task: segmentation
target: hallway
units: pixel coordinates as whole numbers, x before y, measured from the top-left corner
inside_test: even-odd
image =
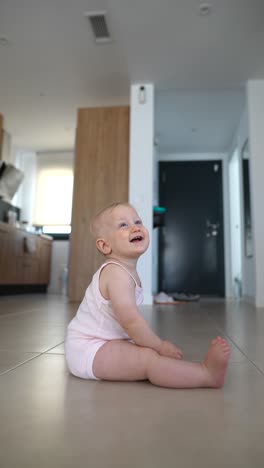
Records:
[[[142,313],[159,336],[172,341],[183,348],[185,359],[198,360],[203,358],[210,340],[217,335],[225,336],[231,347],[231,360],[224,388],[219,390],[204,389],[194,390],[172,390],[155,387],[147,382],[133,383],[85,381],[69,375],[65,366],[63,342],[66,326],[76,310],[78,304],[68,304],[65,297],[49,295],[29,295],[25,296],[0,297],[0,392],[1,396],[0,467],[7,468],[18,466],[22,468],[59,468],[86,467],[96,468],[123,467],[162,468],[220,467],[259,468],[264,465],[264,446],[263,442],[264,422],[264,311],[245,303],[209,299],[194,303],[165,306],[142,306]]]

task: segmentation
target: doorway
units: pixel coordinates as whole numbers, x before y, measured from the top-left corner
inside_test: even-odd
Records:
[[[158,271],[159,289],[168,293],[178,292],[193,293],[208,296],[225,296],[224,259],[222,173],[222,160],[209,161],[159,162],[159,199],[160,205],[166,208],[165,226],[159,230],[159,267]]]

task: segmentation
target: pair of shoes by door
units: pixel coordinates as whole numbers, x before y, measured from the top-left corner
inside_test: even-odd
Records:
[[[164,292],[161,292],[154,296],[154,304],[169,305],[177,304],[182,301],[176,300],[172,297],[168,295]]]

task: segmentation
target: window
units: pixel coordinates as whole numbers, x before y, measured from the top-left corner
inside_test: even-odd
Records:
[[[51,155],[51,153],[39,153],[37,157],[37,170],[36,193],[34,211],[34,225],[43,226],[43,232],[53,235],[56,237],[65,235],[68,237],[70,231],[73,184],[73,167],[72,169],[73,158],[72,154],[58,153]]]

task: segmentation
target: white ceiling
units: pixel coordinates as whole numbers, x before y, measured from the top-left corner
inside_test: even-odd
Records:
[[[156,130],[164,147],[193,150],[190,137],[190,128],[194,144],[205,145],[219,151],[228,144],[242,105],[243,94],[241,90],[248,79],[264,78],[263,44],[264,40],[264,0],[209,0],[212,7],[211,16],[201,17],[199,13],[199,0],[0,0],[0,37],[6,37],[10,42],[6,45],[0,45],[0,111],[4,116],[6,130],[12,134],[13,143],[22,147],[32,149],[64,149],[73,147],[77,108],[83,107],[129,103],[130,84],[134,82],[153,82],[157,91],[157,108],[164,115],[165,119],[157,112]],[[106,45],[96,45],[84,14],[89,10],[106,10],[112,42]],[[178,125],[169,125],[166,120],[170,115],[170,122]],[[208,139],[203,143],[203,134]]]
[[[158,91],[156,94],[155,111],[155,142],[159,153],[178,153],[225,152],[230,150],[238,125],[245,107],[245,93],[243,89],[233,90],[187,91]]]

